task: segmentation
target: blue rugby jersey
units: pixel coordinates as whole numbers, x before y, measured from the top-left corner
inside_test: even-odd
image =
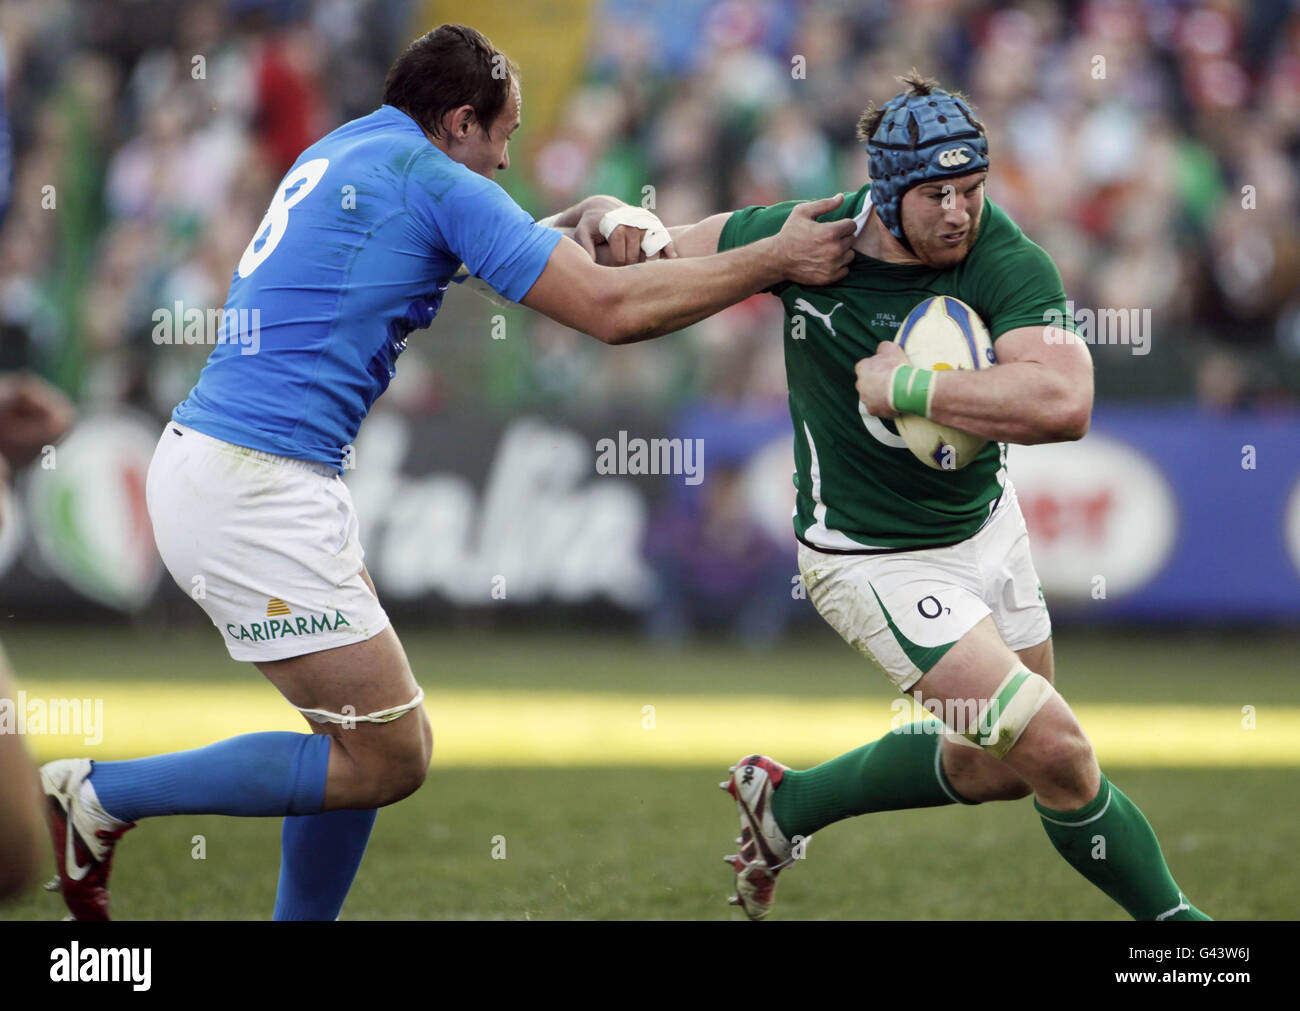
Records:
[[[303,152],[277,189],[271,205],[235,271],[217,343],[195,387],[173,413],[173,419],[223,441],[275,454],[321,462],[342,469],[344,448],[352,443],[373,402],[386,390],[411,331],[429,326],[460,263],[511,301],[521,301],[540,275],[561,234],[540,226],[494,182],[453,161],[431,144],[413,118],[386,104],[376,112],[343,125]]]

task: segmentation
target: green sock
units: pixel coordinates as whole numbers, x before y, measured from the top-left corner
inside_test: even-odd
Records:
[[[1136,920],[1210,920],[1208,916],[1187,903],[1167,867],[1154,832],[1140,810],[1102,774],[1098,796],[1078,811],[1054,811],[1034,801],[1048,836],[1057,850],[1073,867],[1125,909]]]
[[[950,787],[940,765],[942,733],[933,732],[940,725],[927,720],[901,727],[878,740],[805,771],[787,770],[772,797],[772,810],[779,827],[790,838],[798,835],[806,838],[824,826],[849,817],[874,812],[945,805],[963,801]]]

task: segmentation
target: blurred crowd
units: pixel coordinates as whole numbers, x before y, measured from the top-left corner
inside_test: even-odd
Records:
[[[529,124],[529,78],[546,68],[524,65],[525,124],[502,183],[539,217],[597,191],[652,204],[669,225],[693,221],[720,210],[859,188],[868,165],[853,132],[863,107],[897,92],[896,76],[914,67],[969,95],[989,132],[993,168],[987,193],[1055,258],[1076,308],[1151,310],[1150,354],[1134,355],[1129,347],[1096,347],[1101,396],[1198,398],[1213,409],[1295,403],[1300,396],[1300,8],[1283,0],[970,2],[966,0],[605,0],[593,3],[585,69],[550,122]],[[340,123],[376,107],[390,60],[419,29],[423,5],[399,0],[133,0],[9,0],[0,10],[13,181],[0,239],[0,368],[32,367],[83,402],[122,402],[165,414],[191,386],[208,349],[154,344],[152,313],[167,305],[218,306],[275,184],[302,148]],[[690,399],[779,404],[785,397],[777,302],[758,296],[676,338],[613,352],[522,311],[510,317],[524,341],[463,340],[499,310],[467,294],[448,301],[433,335],[412,340],[390,399],[412,410],[435,410],[460,398],[500,405],[638,403],[668,409]],[[438,11],[473,24],[475,6]]]
[[[15,154],[11,198],[0,236],[0,368],[31,367],[86,403],[124,403],[165,414],[188,392],[211,347],[155,344],[155,310],[166,307],[221,307],[236,264],[261,218],[275,184],[304,148],[343,121],[375,109],[388,62],[407,40],[410,4],[244,0],[81,2],[70,0],[14,0],[0,7],[0,38],[7,66],[6,111]]]
[[[900,90],[895,77],[913,67],[969,95],[989,133],[992,163],[988,194],[1054,257],[1076,309],[1151,310],[1150,353],[1140,357],[1124,346],[1095,347],[1101,397],[1198,397],[1212,409],[1295,402],[1300,391],[1300,6],[1279,0],[1023,2],[975,3],[958,0],[655,3],[650,0],[609,0],[594,47],[590,85],[574,95],[567,118],[534,162],[539,180],[556,202],[605,180],[653,180],[661,216],[674,224],[716,211],[858,188],[867,178],[867,159],[853,132],[867,101],[881,103]],[[782,385],[780,365],[769,362],[775,306],[769,301],[733,311],[737,325],[720,327],[708,345],[722,360],[712,372],[734,385],[745,368],[755,395]]]

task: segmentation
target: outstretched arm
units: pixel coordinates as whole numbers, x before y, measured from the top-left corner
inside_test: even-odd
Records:
[[[606,343],[619,344],[649,339],[684,327],[785,279],[812,285],[825,285],[843,277],[852,258],[853,221],[821,223],[814,219],[837,208],[844,197],[838,196],[800,205],[791,213],[779,234],[722,254],[636,264],[618,270],[598,265],[575,243],[563,239],[556,247],[541,275],[521,303]]]
[[[713,255],[717,252],[719,239],[723,228],[733,212],[728,211],[713,215],[692,225],[673,227],[669,229],[678,257],[696,257]]]

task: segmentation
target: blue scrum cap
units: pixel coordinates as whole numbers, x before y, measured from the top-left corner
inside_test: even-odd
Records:
[[[872,185],[870,195],[881,220],[892,234],[910,251],[911,247],[903,233],[901,222],[901,202],[906,191],[924,182],[964,175],[989,168],[988,145],[982,128],[966,103],[959,97],[937,88],[931,88],[927,94],[916,94],[914,89],[899,95],[885,105],[876,130],[866,141]]]

